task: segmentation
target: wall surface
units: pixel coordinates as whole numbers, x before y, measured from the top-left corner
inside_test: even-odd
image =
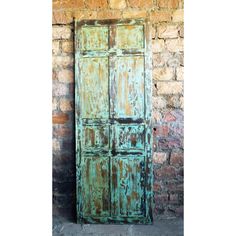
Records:
[[[152,24],[153,80],[153,141],[154,185],[155,215],[160,217],[183,216],[183,71],[184,65],[183,40],[184,36],[183,23],[183,0],[53,0],[52,63],[53,72],[52,77],[53,89],[52,93],[53,146],[53,213],[56,215],[62,215],[75,220],[75,161],[74,106],[74,77],[73,18],[80,19],[110,19],[141,18],[145,17],[149,18]]]

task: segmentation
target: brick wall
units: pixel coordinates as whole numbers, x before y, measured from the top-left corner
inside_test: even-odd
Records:
[[[52,77],[53,89],[52,93],[53,137],[53,206],[54,214],[60,214],[75,219],[75,155],[74,148],[75,144],[74,133],[74,73],[73,66],[74,62],[73,55],[74,51],[73,44],[73,17],[80,19],[109,19],[132,18],[149,17],[152,23],[153,79],[153,131],[154,141],[153,145],[154,181],[155,216],[178,216],[183,214],[183,69],[184,65],[183,42],[184,35],[183,26],[183,0],[53,0],[53,19],[52,66],[53,70]]]

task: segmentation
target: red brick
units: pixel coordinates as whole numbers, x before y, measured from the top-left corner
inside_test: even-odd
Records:
[[[176,117],[170,112],[167,112],[164,117],[164,121],[167,122],[171,122],[176,121]]]
[[[153,157],[153,163],[156,164],[164,164],[162,163],[166,162],[167,158],[167,153],[163,152],[154,152]]]
[[[165,166],[160,168],[156,170],[155,169],[155,173],[158,180],[158,178],[161,179],[168,179],[175,178],[177,175],[176,169],[174,167],[170,166]]]
[[[67,114],[61,113],[60,114],[54,115],[52,118],[53,124],[63,124],[67,122],[69,120],[69,116]]]
[[[56,137],[67,137],[72,135],[72,129],[64,127],[60,127],[58,128],[54,128],[53,131],[53,136]]]
[[[162,150],[169,149],[178,148],[182,148],[183,146],[183,139],[181,138],[172,137],[169,137],[165,138],[160,138],[158,142],[158,148]]]
[[[169,203],[172,204],[177,204],[179,202],[178,198],[178,194],[170,194],[170,196]]]
[[[106,0],[86,0],[85,3],[87,8],[92,9],[104,9],[108,8],[108,1]]]
[[[136,7],[141,8],[152,7],[153,5],[153,0],[128,0],[128,3],[130,7]]]
[[[183,166],[184,161],[184,157],[183,152],[172,152],[171,155],[170,159],[170,163],[171,165],[179,167],[179,166]]]
[[[156,193],[154,196],[156,204],[158,205],[159,204],[168,203],[168,194],[167,193],[159,194]]]
[[[161,184],[159,182],[155,181],[153,185],[153,190],[154,192],[158,192],[162,190]]]
[[[166,125],[160,125],[162,126],[155,127],[154,130],[154,135],[161,137],[167,137],[169,133],[169,127]]]

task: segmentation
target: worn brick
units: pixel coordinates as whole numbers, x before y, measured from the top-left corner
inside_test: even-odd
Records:
[[[158,141],[158,146],[159,150],[167,150],[175,148],[177,149],[178,148],[182,148],[183,146],[183,139],[181,138],[170,137],[166,137],[164,138],[160,138]]]
[[[164,8],[173,9],[178,8],[180,0],[157,0],[157,4],[160,8]]]
[[[69,111],[73,110],[72,105],[72,101],[68,99],[64,98],[63,97],[60,101],[60,110],[63,112]]]
[[[175,211],[176,215],[180,217],[183,217],[184,211],[183,205],[178,207],[177,207]]]
[[[184,67],[180,67],[176,68],[176,79],[179,80],[184,80]]]
[[[126,6],[126,1],[124,0],[109,0],[109,5],[111,9],[124,9]]]
[[[67,69],[63,69],[59,71],[58,74],[58,79],[60,82],[67,83],[73,83],[74,79],[74,74],[72,70]]]
[[[147,13],[145,10],[126,10],[124,11],[123,12],[123,18],[139,18],[146,17]]]
[[[171,108],[182,108],[182,104],[183,106],[182,101],[183,103],[182,98],[184,97],[177,95],[173,95],[169,97],[168,96],[167,102],[167,106]]]
[[[84,1],[82,0],[53,0],[53,10],[57,10],[71,8],[80,8],[80,9],[84,8]]]
[[[161,184],[157,181],[154,181],[153,187],[153,191],[156,192],[161,192],[162,188]]]
[[[184,25],[182,24],[179,29],[179,36],[183,38],[184,36]]]
[[[170,81],[172,82],[167,81],[169,82],[157,82],[157,93],[160,94],[179,94],[183,93],[183,83],[181,82]]]
[[[53,111],[57,110],[59,106],[58,99],[54,98],[52,100],[52,109]]]
[[[184,156],[182,151],[172,151],[170,158],[170,164],[174,166],[179,167],[181,166],[182,168],[184,161]]]
[[[59,10],[61,11],[53,11],[52,19],[52,23],[55,24],[68,24],[73,22],[73,11],[69,10],[70,11],[63,10]]]
[[[72,41],[63,41],[62,44],[62,52],[67,53],[73,53],[74,51],[74,46]]]
[[[170,194],[169,201],[170,204],[178,204],[179,202],[179,198],[178,194]]]
[[[106,0],[86,0],[85,3],[86,7],[90,9],[103,9],[108,8],[108,1]]]
[[[52,36],[54,40],[63,39],[70,39],[72,36],[72,32],[70,27],[66,26],[54,26],[52,29]]]
[[[121,11],[113,10],[106,10],[102,11],[99,11],[97,14],[97,18],[100,19],[117,19],[121,18],[122,15]]]
[[[154,6],[153,5],[153,0],[128,0],[128,3],[130,7],[146,8]]]
[[[59,113],[55,115],[54,114],[52,118],[53,124],[62,124],[66,123],[69,119],[69,116],[67,114],[63,113]]]
[[[160,68],[154,68],[153,71],[153,78],[154,82],[156,80],[163,80],[161,81],[172,80],[174,77],[174,69],[170,67],[164,67]]]
[[[169,133],[169,127],[166,125],[163,124],[161,125],[156,126],[155,125],[154,130],[153,134],[158,137],[167,137]]]
[[[182,97],[184,96],[180,97],[180,108],[183,109],[184,109],[184,97]]]
[[[172,53],[171,53],[167,51],[163,51],[165,52],[158,53],[153,55],[153,63],[154,67],[162,67],[165,65],[171,66],[168,64],[168,60],[172,57]]]
[[[57,138],[60,137],[70,137],[72,134],[73,130],[72,128],[62,127],[56,127],[58,128],[54,128],[53,131],[53,136]]]
[[[157,28],[158,38],[165,38],[163,39],[170,38],[178,38],[178,33],[179,29],[178,25],[161,25]]]
[[[73,66],[73,64],[74,60],[73,55],[68,55],[64,56],[58,55],[57,56],[53,56],[52,61],[53,68],[54,67],[64,67]]]
[[[59,151],[60,149],[60,142],[56,139],[54,138],[52,143],[53,145],[53,151]]]
[[[168,22],[171,21],[171,12],[167,11],[155,11],[151,12],[150,16],[150,20],[154,23],[164,22]]]
[[[154,152],[153,157],[153,163],[156,164],[162,164],[166,162],[167,160],[167,153],[163,152]]]
[[[157,96],[153,97],[152,101],[153,105],[153,108],[157,109],[161,109],[166,107],[166,99],[162,96],[155,97]]]
[[[59,96],[57,97],[68,95],[69,93],[69,89],[67,85],[63,83],[59,83],[53,82],[53,87],[52,85],[53,96]]]
[[[156,37],[156,25],[152,25],[151,30],[151,35],[152,39],[155,39]]]
[[[183,65],[183,54],[178,52],[176,53],[170,53],[168,57],[168,59],[166,56],[167,61],[166,59],[166,62],[169,67],[177,67],[181,66],[182,63]]]
[[[152,40],[152,52],[154,53],[161,52],[165,50],[165,43],[163,39],[156,39]]]
[[[171,166],[164,166],[160,168],[156,170],[155,169],[155,174],[157,178],[164,179],[168,179],[175,178],[177,176],[177,172],[175,168]]]
[[[76,19],[81,19],[79,20],[86,19],[96,19],[97,17],[97,11],[95,10],[75,10],[73,14],[73,15],[75,18]]]
[[[168,39],[165,41],[166,47],[169,52],[182,52],[184,49],[184,42],[183,38],[179,38],[177,39]]]
[[[153,123],[160,122],[162,118],[162,117],[161,113],[157,110],[153,110],[152,114],[153,122]]]
[[[82,0],[56,0],[56,1],[54,0],[53,3],[53,10],[65,9],[70,8],[80,8],[80,9],[84,8],[84,1]]]
[[[52,44],[52,53],[55,55],[60,53],[60,42],[58,41],[53,41]]]
[[[183,22],[184,20],[184,10],[183,9],[179,9],[175,11],[174,10],[172,17],[172,21],[175,22]]]
[[[160,193],[162,194],[155,193],[154,197],[158,205],[159,204],[168,203],[168,194],[166,193]]]

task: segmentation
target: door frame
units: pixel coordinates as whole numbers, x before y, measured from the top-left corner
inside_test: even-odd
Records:
[[[153,175],[152,152],[152,127],[151,123],[152,119],[152,54],[151,31],[151,25],[149,19],[143,18],[137,19],[108,20],[74,20],[74,50],[75,62],[74,66],[75,72],[75,116],[76,160],[76,201],[77,223],[104,223],[127,224],[153,224]],[[144,91],[145,97],[145,115],[144,117],[146,129],[145,136],[145,155],[146,153],[145,170],[146,175],[145,184],[146,215],[145,217],[138,217],[130,219],[130,217],[89,217],[83,218],[82,214],[82,210],[81,181],[81,170],[80,166],[81,162],[81,154],[82,156],[81,147],[82,121],[80,120],[80,116],[78,112],[78,108],[80,104],[79,97],[79,83],[80,79],[79,70],[79,61],[80,57],[79,48],[79,35],[78,37],[79,28],[85,25],[98,26],[117,24],[134,25],[138,23],[144,25],[144,41],[145,45],[144,50],[144,58],[145,62],[144,66],[145,76],[145,87]],[[109,97],[109,108],[110,106],[110,95]],[[110,89],[110,78],[109,78],[109,87]],[[110,77],[110,74],[107,75]]]

